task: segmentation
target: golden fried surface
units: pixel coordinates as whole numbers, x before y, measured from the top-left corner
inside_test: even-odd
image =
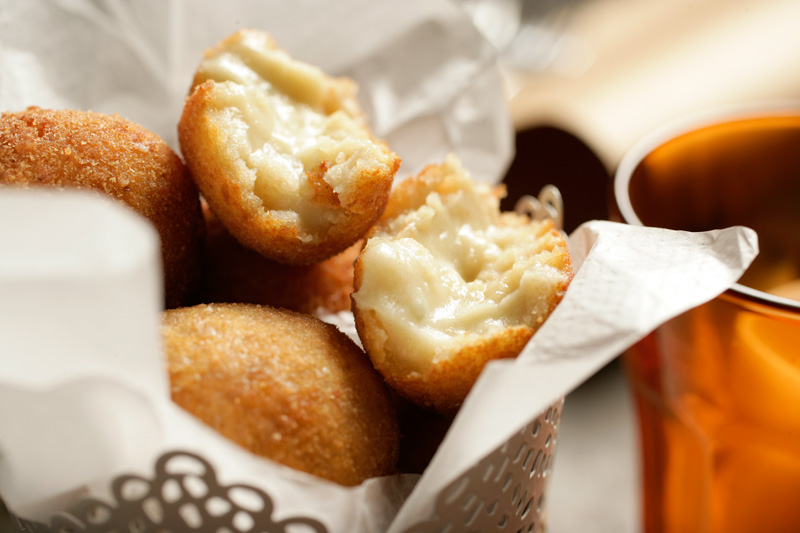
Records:
[[[310,316],[263,306],[240,304],[214,304],[171,310],[164,313],[162,331],[168,361],[174,401],[228,438],[251,451],[286,465],[344,485],[355,485],[368,478],[395,473],[399,443],[398,423],[388,392],[363,353],[349,338],[334,327]]]
[[[241,245],[224,227],[209,209],[204,205],[207,232],[204,267],[197,298],[198,302],[233,302],[263,304],[309,314],[322,310],[336,312],[350,309],[350,295],[353,289],[354,264],[362,245],[360,241],[343,252],[321,262],[310,265],[286,265],[269,259]]]
[[[123,202],[153,222],[161,238],[165,281],[166,305],[172,307],[180,305],[195,287],[198,279],[204,229],[198,193],[181,160],[160,137],[140,126],[118,116],[75,110],[48,110],[32,107],[23,111],[3,113],[0,117],[0,185],[23,186],[73,187],[100,191]]]
[[[267,34],[253,30],[240,30],[210,49],[198,69],[178,127],[181,150],[197,184],[217,216],[239,242],[267,257],[288,264],[312,264],[345,250],[363,236],[383,211],[400,158],[372,136],[357,102],[355,84],[347,79],[330,77],[314,66],[296,61],[278,47]]]
[[[550,221],[535,222],[520,214],[499,212],[499,191],[475,183],[455,157],[450,157],[443,165],[431,165],[420,174],[397,185],[382,220],[370,234],[356,264],[352,301],[358,334],[376,369],[382,374],[389,385],[415,404],[445,414],[455,413],[487,362],[493,359],[516,357],[561,299],[573,275],[566,242]]]

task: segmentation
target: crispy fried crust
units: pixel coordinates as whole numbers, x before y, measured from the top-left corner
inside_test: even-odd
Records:
[[[357,485],[367,478],[395,473],[399,450],[399,433],[396,415],[387,390],[363,353],[349,338],[334,327],[310,316],[263,306],[240,304],[214,304],[171,310],[164,313],[162,331],[169,366],[173,401],[244,448],[296,469],[345,485]]]
[[[424,373],[407,367],[404,362],[408,346],[400,339],[390,339],[377,313],[373,309],[363,312],[358,309],[357,303],[353,300],[352,309],[358,334],[376,370],[380,373],[391,388],[416,405],[449,416],[455,414],[477,379],[486,363],[492,359],[513,358],[519,354],[535,332],[533,328],[522,325],[505,329],[488,336],[475,336],[467,341],[463,347],[431,364]],[[363,277],[363,262],[356,260],[354,275],[354,292],[359,291]],[[554,292],[547,307],[553,309],[564,295]]]
[[[339,111],[354,124],[360,138],[368,138],[374,145],[373,154],[356,162],[344,152],[338,152],[310,167],[303,163],[300,179],[303,183],[299,197],[287,192],[277,206],[268,205],[256,189],[256,181],[263,183],[275,180],[271,169],[257,166],[248,159],[252,152],[262,148],[261,141],[253,141],[256,145],[244,148],[254,137],[255,124],[260,122],[259,114],[240,113],[231,102],[231,95],[245,94],[241,101],[253,103],[253,91],[259,91],[264,85],[210,79],[207,63],[221,53],[235,54],[245,48],[259,47],[265,51],[280,51],[269,36],[253,30],[240,30],[209,50],[195,77],[195,85],[185,104],[178,128],[181,149],[197,185],[217,216],[234,237],[244,245],[271,259],[288,264],[310,264],[321,261],[343,251],[360,239],[380,216],[390,193],[393,178],[400,164],[400,158],[371,135],[355,98],[355,85],[351,80],[321,76],[320,96],[311,104],[294,102],[294,106],[329,115]],[[338,164],[337,172],[345,169],[346,179],[326,180]],[[272,85],[280,91],[285,80],[279,77]],[[303,220],[315,216],[322,220],[307,225]],[[293,202],[300,202],[302,209],[286,208]],[[236,123],[232,116],[239,118],[247,115],[246,119]],[[292,216],[299,211],[303,212],[299,219]]]
[[[160,137],[140,126],[118,116],[75,110],[48,110],[32,107],[23,111],[4,113],[0,119],[0,185],[66,187],[97,190],[123,202],[153,222],[161,238],[167,307],[179,306],[194,289],[199,278],[204,229],[198,193],[181,160]]]
[[[376,231],[387,225],[389,221],[408,211],[413,210],[424,204],[427,196],[432,193],[445,195],[457,192],[461,187],[458,181],[446,171],[444,164],[431,164],[423,168],[417,175],[411,176],[397,184],[390,197],[379,221],[371,230]],[[491,192],[496,198],[503,198],[506,194],[505,185],[501,184],[494,187]]]
[[[287,265],[271,260],[244,246],[234,239],[204,203],[207,235],[204,266],[197,297],[199,303],[230,302],[263,304],[309,314],[322,310],[336,312],[350,309],[350,294],[353,289],[353,265],[362,245],[360,241],[343,252],[321,262],[310,265]]]
[[[549,221],[533,222],[526,217],[512,213],[497,214],[496,224],[524,229],[536,227],[526,238],[545,239],[549,246],[544,275],[551,280],[545,292],[536,295],[537,303],[531,307],[535,312],[516,323],[510,323],[505,327],[494,327],[482,332],[469,331],[451,335],[446,342],[440,338],[429,346],[420,345],[405,336],[395,337],[383,318],[393,312],[392,307],[399,305],[395,300],[386,308],[361,308],[359,301],[365,277],[369,275],[365,252],[370,245],[370,239],[379,235],[384,239],[393,220],[424,205],[430,192],[446,195],[459,190],[458,180],[452,179],[444,165],[431,165],[420,174],[398,185],[379,224],[369,233],[366,247],[355,264],[353,301],[352,307],[359,336],[375,367],[393,389],[416,405],[447,415],[454,415],[489,360],[516,357],[561,299],[573,275],[567,248],[562,236]],[[420,280],[409,278],[407,284],[409,290],[419,283],[428,292],[437,292],[430,288],[431,279]],[[417,229],[402,227],[394,238],[410,239]],[[372,290],[380,290],[372,283]]]
[[[380,319],[374,311],[359,312],[354,302],[353,309],[356,321],[356,328],[374,366],[391,388],[416,405],[447,416],[454,416],[489,360],[517,357],[534,333],[534,329],[524,326],[511,327],[490,336],[475,336],[462,348],[435,362],[424,372],[407,369],[402,361],[405,354],[401,342],[392,342],[387,339]]]

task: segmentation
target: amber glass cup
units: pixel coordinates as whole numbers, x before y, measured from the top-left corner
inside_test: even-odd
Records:
[[[753,228],[759,236],[760,254],[738,284],[709,303],[689,311],[658,328],[623,356],[637,409],[642,457],[643,530],[647,533],[765,533],[800,532],[800,280],[800,104],[793,110],[770,109],[700,117],[666,128],[641,141],[624,156],[614,178],[614,214],[630,224],[698,231],[741,225]]]

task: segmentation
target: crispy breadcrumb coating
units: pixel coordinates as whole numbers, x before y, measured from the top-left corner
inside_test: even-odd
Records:
[[[29,187],[74,188],[96,190],[123,202],[148,219],[159,233],[162,249],[166,307],[179,306],[190,296],[198,281],[204,234],[204,228],[198,192],[180,159],[161,137],[136,124],[119,116],[79,110],[50,110],[31,107],[23,111],[3,113],[0,117],[0,185]]]
[[[169,367],[173,401],[228,438],[254,453],[299,470],[345,485],[356,485],[369,478],[396,473],[399,444],[398,422],[388,391],[363,352],[352,340],[333,326],[311,316],[265,306],[242,304],[213,304],[170,310],[164,313],[162,331]]]
[[[501,213],[499,208],[500,190],[476,183],[453,155],[443,165],[431,165],[420,174],[399,184],[379,225],[371,233],[356,263],[353,298],[353,309],[359,336],[373,363],[391,387],[416,404],[446,414],[455,413],[487,362],[493,359],[516,357],[561,299],[573,275],[565,239],[550,221],[537,222],[516,213]]]
[[[320,311],[337,312],[350,309],[350,295],[353,289],[354,264],[362,245],[361,240],[343,252],[323,261],[309,265],[286,265],[267,258],[241,245],[224,227],[213,213],[204,204],[204,215],[206,219],[206,241],[203,273],[198,291],[197,300],[204,303],[222,302],[263,304],[309,314],[314,314]]]
[[[356,86],[350,79],[329,77],[318,68],[295,60],[277,46],[268,34],[254,30],[239,30],[207,52],[197,72],[178,127],[181,150],[197,184],[216,215],[237,240],[266,257],[288,264],[312,264],[337,254],[362,238],[384,209],[400,159],[372,135],[355,97]]]

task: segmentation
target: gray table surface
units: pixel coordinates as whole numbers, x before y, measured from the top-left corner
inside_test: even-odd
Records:
[[[560,429],[554,467],[548,490],[549,533],[634,533],[640,531],[638,439],[635,427],[635,413],[621,364],[615,360],[566,398]]]

